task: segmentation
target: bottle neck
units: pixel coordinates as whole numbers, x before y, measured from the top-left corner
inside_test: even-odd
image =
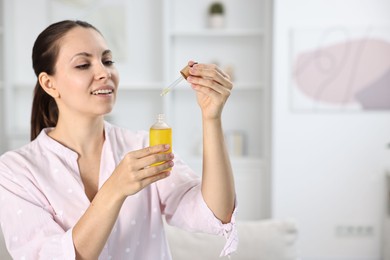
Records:
[[[157,118],[157,122],[164,122],[165,118],[165,115],[163,114],[158,114]]]

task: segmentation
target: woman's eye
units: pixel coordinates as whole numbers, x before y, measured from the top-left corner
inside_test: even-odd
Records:
[[[114,61],[110,60],[107,60],[103,62],[105,64],[103,65],[110,66],[114,64]]]
[[[82,65],[77,65],[76,68],[81,69],[85,69],[89,68],[90,64],[80,64]]]

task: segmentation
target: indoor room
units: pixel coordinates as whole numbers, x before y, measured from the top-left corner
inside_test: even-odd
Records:
[[[205,170],[221,164],[205,164],[209,154],[204,148],[214,141],[205,138],[205,113],[190,82],[194,76],[182,73],[207,63],[220,76],[216,82],[210,75],[204,79],[228,90],[223,105],[221,133],[230,162],[235,189],[234,212],[230,220],[232,224],[218,236],[200,232],[191,232],[170,226],[164,215],[162,236],[166,237],[170,253],[161,255],[160,259],[187,260],[197,259],[280,260],[390,260],[390,1],[386,0],[198,0],[146,0],[140,1],[112,0],[0,0],[0,155],[21,148],[31,141],[31,125],[33,94],[37,80],[32,63],[32,49],[37,36],[50,24],[65,20],[79,20],[88,22],[98,29],[112,53],[115,68],[120,76],[114,108],[104,116],[105,122],[128,130],[148,132],[159,114],[164,114],[164,119],[172,131],[172,151],[200,178]],[[11,259],[1,235],[0,244],[0,259]],[[25,238],[11,235],[6,239],[11,247]],[[137,243],[133,242],[126,250],[130,257],[117,259],[137,259],[131,256]],[[53,219],[61,221],[62,212],[52,208]],[[98,259],[115,259],[106,252],[107,244]],[[17,209],[15,220],[28,212]],[[21,259],[36,259],[28,255],[15,253]],[[140,217],[129,222],[133,226],[142,222]],[[3,220],[0,206],[1,227],[8,225]],[[0,178],[0,191],[10,189],[3,186]],[[8,197],[1,196],[0,203],[4,204]],[[178,189],[177,185],[172,182],[171,189]],[[64,197],[74,192],[68,189]],[[0,158],[0,177],[3,166]],[[59,225],[64,232],[70,230]]]

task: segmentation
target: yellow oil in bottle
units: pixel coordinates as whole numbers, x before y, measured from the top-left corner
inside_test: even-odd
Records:
[[[157,118],[157,121],[150,127],[149,138],[149,142],[150,146],[156,145],[159,144],[168,144],[170,145],[170,149],[164,153],[171,153],[172,151],[172,130],[170,126],[164,121],[164,114],[159,114]],[[158,165],[163,163],[165,162],[161,162],[157,163],[151,165],[153,166]],[[172,169],[167,169],[170,170]]]

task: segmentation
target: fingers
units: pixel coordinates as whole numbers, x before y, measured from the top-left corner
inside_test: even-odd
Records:
[[[225,100],[229,97],[231,93],[232,85],[230,84],[222,85],[219,83],[211,79],[196,77],[191,76],[187,78],[187,82],[191,83],[191,87],[198,92],[205,94],[207,96],[211,97],[215,100],[219,100],[220,99]]]
[[[170,175],[170,171],[168,170],[173,167],[174,163],[171,161],[162,164],[156,165],[158,166],[153,166],[145,168],[139,172],[138,178],[141,185],[141,189],[157,181],[165,178],[169,176]]]
[[[215,80],[216,79],[207,78],[195,77],[191,76],[187,78],[187,81],[192,84],[191,85],[194,89],[198,90],[202,87],[210,89],[218,93],[223,94],[225,95],[230,93],[232,88],[232,84],[228,83],[223,84],[223,85]]]
[[[199,63],[196,62],[191,60],[188,62],[188,66],[192,67],[194,65]]]
[[[187,79],[189,83],[193,84],[193,87],[208,87],[221,94],[226,94],[226,92],[230,92],[233,87],[233,85],[228,75],[215,65],[213,64],[194,64],[192,68],[190,68],[190,75]]]
[[[161,145],[150,146],[133,152],[129,153],[134,158],[138,159],[143,158],[152,154],[155,154],[165,152],[169,150],[170,149],[170,145],[168,144],[159,144]]]
[[[127,159],[130,171],[139,171],[154,164],[168,161],[172,161],[174,157],[173,153],[168,152],[170,147],[169,145],[155,145],[131,152],[126,155],[126,159]]]
[[[166,161],[159,164],[150,166],[143,169],[139,171],[138,177],[141,179],[146,179],[155,176],[159,175],[161,173],[165,173],[170,172],[170,171],[174,165],[173,161]]]
[[[173,153],[161,153],[159,154],[155,154],[144,158],[139,160],[143,163],[142,164],[146,165],[146,166],[142,168],[151,167],[158,165],[159,165],[165,162],[172,162],[172,161],[174,157]],[[164,170],[163,168],[162,170]]]
[[[215,76],[218,76],[220,79],[225,81],[228,80],[230,81],[230,76],[218,67],[217,65],[213,64],[203,64],[193,63],[193,65],[190,69],[190,74],[195,76],[206,77],[216,79]]]
[[[230,76],[218,67],[216,67],[216,70],[225,78],[229,79],[230,81]]]
[[[162,172],[162,173],[155,175],[152,176],[144,179],[140,182],[141,186],[142,189],[153,183],[168,177],[170,174],[170,172]]]
[[[126,196],[134,194],[152,183],[165,178],[169,176],[171,170],[174,165],[173,158],[174,158],[173,154],[169,150],[169,145],[157,145],[155,146],[147,147],[136,151],[128,152],[117,167],[111,177],[117,183],[116,187]]]

